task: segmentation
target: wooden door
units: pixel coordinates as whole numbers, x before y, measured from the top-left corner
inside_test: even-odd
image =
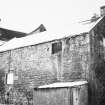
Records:
[[[73,105],[79,105],[79,91],[80,93],[79,88],[72,88],[73,94]]]

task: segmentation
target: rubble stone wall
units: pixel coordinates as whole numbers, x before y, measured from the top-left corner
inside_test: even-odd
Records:
[[[73,36],[75,37],[70,37],[45,43],[25,47],[7,51],[0,53],[0,69],[4,70],[5,72],[6,73],[11,72],[10,71],[14,73],[14,83],[9,91],[7,98],[8,96],[9,98],[9,103],[16,103],[14,104],[20,103],[25,104],[25,103],[29,104],[27,105],[32,104],[32,91],[31,89],[40,85],[48,84],[60,81],[72,81],[79,80],[88,79],[89,69],[90,52],[89,39],[89,35],[87,34],[82,34],[84,35]],[[57,52],[53,54],[52,51],[52,43],[62,42],[62,47],[61,51]]]

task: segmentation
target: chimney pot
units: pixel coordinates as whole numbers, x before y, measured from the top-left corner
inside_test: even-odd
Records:
[[[100,13],[101,17],[105,16],[105,6],[101,6],[100,9]]]

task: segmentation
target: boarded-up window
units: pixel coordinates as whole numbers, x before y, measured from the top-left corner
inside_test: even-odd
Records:
[[[52,54],[56,53],[62,50],[62,42],[55,42],[57,43],[53,43],[52,46]]]

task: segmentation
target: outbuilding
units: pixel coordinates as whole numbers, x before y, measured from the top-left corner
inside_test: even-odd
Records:
[[[87,81],[76,81],[74,82],[60,82],[47,85],[39,86],[38,88],[34,88],[33,97],[33,105],[88,105],[88,90]]]

